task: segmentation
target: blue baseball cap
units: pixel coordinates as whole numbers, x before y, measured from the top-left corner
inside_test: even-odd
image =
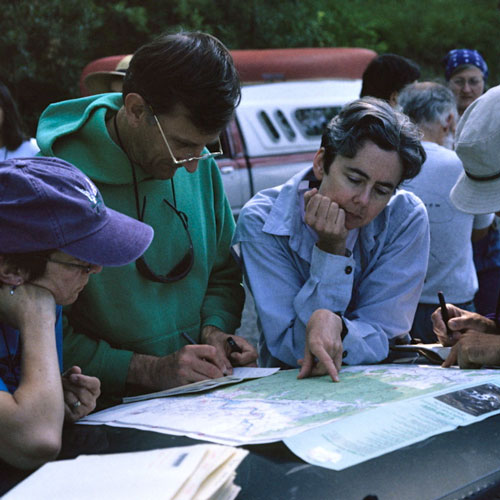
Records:
[[[480,69],[483,74],[484,80],[486,80],[488,76],[488,67],[485,61],[481,55],[477,50],[465,49],[454,49],[449,52],[443,60],[443,63],[445,67],[445,77],[447,82],[456,68],[463,65],[473,65]]]
[[[105,206],[101,195],[94,183],[76,167],[61,159],[50,157],[15,158],[0,163],[0,253],[21,253],[57,249],[89,263],[104,266],[120,266],[134,261],[143,254],[150,244],[154,233],[151,227]]]

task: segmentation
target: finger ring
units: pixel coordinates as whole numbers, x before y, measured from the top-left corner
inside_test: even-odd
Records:
[[[78,400],[77,400],[70,405],[71,409],[75,410],[76,409],[80,407],[81,406],[81,402]]]

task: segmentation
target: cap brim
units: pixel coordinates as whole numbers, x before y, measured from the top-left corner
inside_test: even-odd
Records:
[[[122,266],[134,261],[144,253],[149,246],[153,238],[154,232],[150,226],[107,207],[108,221],[98,231],[59,249],[69,254],[88,263],[104,266]]]
[[[483,214],[496,212],[500,211],[500,178],[490,181],[475,181],[466,176],[463,171],[460,177],[451,191],[450,198],[453,204],[461,211],[472,214]]]
[[[84,80],[84,84],[91,93],[97,94],[111,92],[111,83],[114,78],[119,77],[124,78],[125,74],[124,72],[116,71],[110,71],[108,72],[100,72],[90,73]]]

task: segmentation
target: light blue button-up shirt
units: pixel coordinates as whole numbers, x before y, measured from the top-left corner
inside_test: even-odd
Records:
[[[312,172],[308,168],[294,176],[284,185],[262,191],[252,198],[241,211],[233,242],[239,246],[244,267],[246,281],[254,298],[259,319],[261,365],[279,365],[298,366],[297,360],[304,357],[306,325],[312,313],[319,308],[342,314],[349,332],[343,340],[344,362],[352,365],[378,362],[386,358],[390,341],[409,332],[425,278],[429,251],[429,226],[425,206],[415,195],[398,189],[383,211],[370,224],[360,229],[350,258],[321,251],[315,244],[318,239],[303,220],[298,188],[304,178],[311,179]]]

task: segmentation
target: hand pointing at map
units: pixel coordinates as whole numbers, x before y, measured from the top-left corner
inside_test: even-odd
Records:
[[[304,360],[298,360],[301,369],[297,378],[304,378],[312,376],[318,376],[329,374],[334,382],[339,382],[339,378],[338,374],[342,363],[342,358],[343,348],[341,339],[342,325],[342,320],[338,315],[326,309],[318,309],[311,316],[306,327],[306,342]]]

